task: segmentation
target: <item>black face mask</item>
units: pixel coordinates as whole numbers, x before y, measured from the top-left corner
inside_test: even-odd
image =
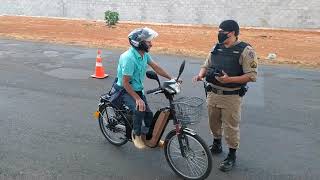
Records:
[[[140,43],[138,47],[138,49],[146,52],[149,52],[150,48],[145,41],[144,41],[140,42]]]
[[[219,32],[218,35],[218,39],[219,43],[223,43],[223,42],[230,37],[228,37],[228,33],[226,34],[222,33],[224,32]]]

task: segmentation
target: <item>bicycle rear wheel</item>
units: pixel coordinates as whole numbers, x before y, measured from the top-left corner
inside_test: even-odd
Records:
[[[128,142],[128,138],[126,136],[126,131],[127,127],[126,125],[126,121],[122,113],[116,108],[109,105],[107,105],[101,108],[100,107],[99,120],[99,125],[103,135],[111,144],[118,146],[120,146]]]
[[[192,133],[182,131],[182,147],[185,155],[182,155],[181,150],[178,139],[178,137],[175,132],[176,131],[171,131],[167,136],[165,141],[164,150],[166,159],[170,166],[176,174],[185,179],[193,180],[204,179],[208,177],[211,171],[212,167],[212,156],[207,146],[203,140],[196,134],[190,134]]]

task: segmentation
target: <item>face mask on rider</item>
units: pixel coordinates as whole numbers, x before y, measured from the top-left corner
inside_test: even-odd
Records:
[[[139,50],[142,50],[146,52],[149,52],[151,47],[152,47],[152,46],[151,42],[148,42],[145,41],[141,42],[141,43],[139,47]]]
[[[221,43],[225,42],[225,40],[229,38],[228,35],[228,33],[225,34],[224,32],[219,32],[218,35],[218,39],[219,43]]]

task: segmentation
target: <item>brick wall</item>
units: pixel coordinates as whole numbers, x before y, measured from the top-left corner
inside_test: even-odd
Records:
[[[320,28],[320,0],[225,0],[134,0],[44,0],[0,0],[0,14],[18,15],[39,16],[65,17],[69,18],[104,19],[104,11],[111,10],[119,12],[121,21],[135,21],[150,22],[188,24],[206,24],[215,25],[219,24],[222,20],[231,18],[237,20],[241,26],[288,28]]]

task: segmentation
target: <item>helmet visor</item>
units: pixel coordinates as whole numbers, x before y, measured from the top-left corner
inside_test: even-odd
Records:
[[[138,28],[132,31],[128,36],[130,39],[140,42],[143,41],[150,41],[157,37],[158,35],[159,34],[155,31],[147,27],[143,27],[145,28]]]

